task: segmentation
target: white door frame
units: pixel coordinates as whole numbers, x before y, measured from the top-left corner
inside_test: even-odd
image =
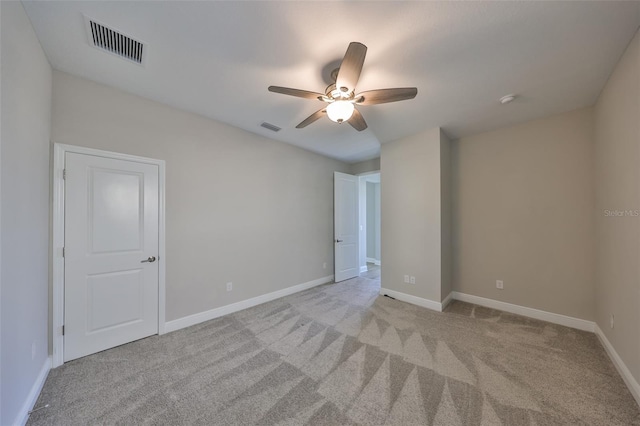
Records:
[[[54,143],[53,172],[52,237],[52,327],[51,331],[53,348],[52,368],[63,365],[64,340],[62,333],[62,328],[64,321],[64,262],[63,253],[65,233],[65,214],[64,210],[65,200],[65,190],[63,173],[65,161],[65,154],[69,152],[156,165],[158,166],[159,202],[159,225],[158,276],[159,280],[158,297],[158,334],[163,335],[165,331],[165,161],[143,157],[63,144]]]

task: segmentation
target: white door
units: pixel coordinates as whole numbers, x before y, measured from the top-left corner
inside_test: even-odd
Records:
[[[358,208],[359,188],[358,177],[338,172],[334,172],[334,220],[335,236],[334,240],[335,248],[334,252],[335,278],[335,282],[342,281],[359,275],[359,225],[358,220],[359,212]]]
[[[64,360],[68,361],[158,333],[158,272],[159,224],[158,165],[73,153],[65,153],[65,259],[64,312]]]

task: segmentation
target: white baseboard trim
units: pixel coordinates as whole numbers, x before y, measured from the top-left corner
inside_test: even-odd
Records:
[[[442,303],[437,302],[427,299],[403,293],[393,290],[382,288],[380,290],[380,295],[387,295],[401,301],[430,309],[435,311],[442,312]]]
[[[366,262],[368,263],[372,263],[378,266],[381,266],[381,261],[377,259],[373,258],[366,258]]]
[[[454,291],[452,294],[453,299],[516,314],[540,320],[573,328],[585,331],[595,332],[595,323],[590,321],[527,307],[477,296],[467,294]]]
[[[194,325],[248,308],[261,304],[324,284],[334,281],[334,274],[311,281],[259,296],[224,306],[170,321],[165,323],[165,333],[167,333]]]
[[[16,418],[13,424],[23,426],[27,423],[29,416],[29,411],[33,409],[43,387],[52,365],[52,358],[48,357],[45,361],[34,383]]]
[[[640,385],[634,377],[626,365],[617,353],[612,345],[608,340],[606,336],[596,323],[595,325],[595,333],[598,337],[608,355],[638,404],[640,406]]]
[[[360,273],[363,273],[368,271],[368,269],[366,265],[364,266],[360,266]]]
[[[450,292],[441,303],[442,309],[443,311],[449,303],[453,300],[453,292]]]

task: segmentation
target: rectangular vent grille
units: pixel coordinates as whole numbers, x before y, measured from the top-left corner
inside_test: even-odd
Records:
[[[111,29],[88,18],[88,24],[90,31],[89,37],[94,46],[109,52],[123,58],[141,65],[143,64],[144,44],[125,35],[117,31]]]
[[[263,122],[261,125],[261,127],[265,128],[272,131],[277,132],[281,130],[281,128],[267,122]]]

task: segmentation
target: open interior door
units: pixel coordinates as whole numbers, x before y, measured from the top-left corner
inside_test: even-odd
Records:
[[[359,225],[358,221],[359,213],[358,207],[359,191],[358,177],[351,175],[338,172],[334,172],[334,252],[335,282],[339,282],[359,275]]]

